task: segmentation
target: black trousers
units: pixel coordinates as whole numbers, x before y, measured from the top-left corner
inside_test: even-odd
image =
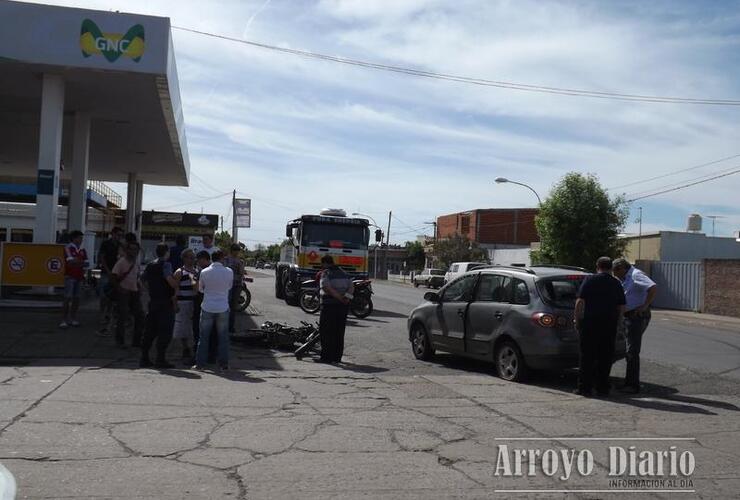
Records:
[[[650,322],[651,318],[651,313],[649,310],[642,314],[632,313],[626,313],[626,325],[627,329],[626,342],[626,368],[625,385],[640,389],[640,357],[642,337]]]
[[[203,293],[197,293],[194,299],[193,322],[193,327],[194,347],[197,349],[200,337],[200,325],[201,307],[203,299]],[[208,359],[208,363],[214,363],[217,357],[218,341],[218,335],[216,332],[215,324],[210,337]]]
[[[157,362],[164,362],[167,348],[172,338],[175,316],[174,309],[171,303],[167,304],[156,304],[150,304],[146,320],[146,325],[142,349],[142,359],[149,359],[149,352],[156,339],[156,358]]]
[[[584,319],[580,333],[580,351],[579,380],[578,385],[581,390],[587,392],[591,391],[595,385],[598,393],[608,393],[610,389],[610,375],[613,359],[617,327],[617,319]]]
[[[345,331],[348,311],[348,306],[341,304],[323,304],[320,315],[320,322],[319,326],[321,347],[321,360],[327,362],[340,362],[343,355]]]

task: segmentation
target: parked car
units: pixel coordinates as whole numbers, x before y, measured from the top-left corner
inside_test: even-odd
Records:
[[[449,269],[444,277],[445,283],[448,283],[459,276],[475,269],[488,266],[488,264],[481,262],[455,262],[450,265]]]
[[[275,265],[273,263],[267,262],[263,264],[263,269],[275,269]]]
[[[482,360],[493,361],[500,377],[509,381],[523,381],[531,369],[558,369],[578,366],[579,350],[579,336],[573,325],[573,315],[577,292],[588,273],[584,269],[561,266],[532,266],[527,268],[491,266],[466,273],[451,282],[438,292],[427,292],[424,297],[425,301],[410,313],[407,326],[413,353],[417,359],[428,360],[439,350]],[[625,351],[624,336],[618,333],[615,348],[615,360],[623,358]]]
[[[255,265],[255,268],[258,269],[264,269],[265,264],[264,261],[257,261]]]
[[[414,276],[413,281],[413,285],[416,287],[423,285],[427,287],[438,288],[444,285],[444,279],[445,271],[440,269],[425,268],[421,273]]]

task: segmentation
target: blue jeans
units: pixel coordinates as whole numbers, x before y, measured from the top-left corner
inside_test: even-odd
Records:
[[[228,324],[229,312],[213,313],[201,310],[199,327],[200,335],[197,348],[196,357],[196,365],[203,366],[207,365],[210,339],[212,333],[214,322],[218,336],[218,364],[223,367],[228,366],[229,346],[229,339]]]

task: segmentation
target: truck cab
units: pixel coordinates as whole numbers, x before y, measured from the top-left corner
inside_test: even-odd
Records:
[[[366,279],[368,275],[368,259],[369,223],[367,219],[346,217],[346,211],[339,209],[324,209],[317,215],[304,215],[289,222],[286,226],[286,241],[281,250],[281,259],[276,269],[275,278],[275,295],[290,304],[297,303],[301,282],[314,278],[321,269],[321,258],[325,255],[331,255],[337,265],[354,278]]]

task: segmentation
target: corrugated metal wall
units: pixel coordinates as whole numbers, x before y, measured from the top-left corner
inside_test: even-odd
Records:
[[[660,308],[695,311],[701,311],[703,307],[704,268],[702,262],[654,262],[651,267],[651,277],[658,287],[658,292],[653,305]]]

